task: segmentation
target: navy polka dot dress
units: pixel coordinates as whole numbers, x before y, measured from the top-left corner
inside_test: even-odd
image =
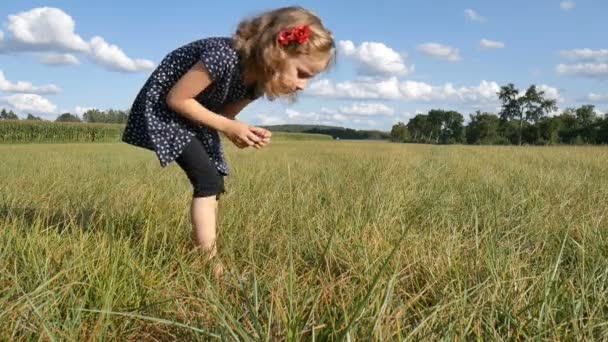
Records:
[[[222,108],[227,104],[246,99],[256,99],[255,88],[245,86],[242,81],[243,66],[240,59],[232,44],[232,39],[225,37],[214,37],[195,41],[176,49],[168,54],[153,72],[138,94],[131,108],[126,127],[121,140],[132,145],[155,151],[161,166],[165,167],[176,159],[194,135],[200,139],[220,174],[226,176],[229,172],[218,132],[211,128],[193,122],[167,107],[166,96],[175,83],[199,60],[205,65],[213,82],[195,98],[199,103],[212,112],[222,115]]]

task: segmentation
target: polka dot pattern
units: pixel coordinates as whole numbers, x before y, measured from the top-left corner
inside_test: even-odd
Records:
[[[213,37],[195,41],[178,48],[167,55],[153,72],[137,95],[130,112],[125,130],[122,137],[122,141],[132,145],[155,151],[161,167],[165,167],[176,159],[194,135],[200,139],[220,174],[225,176],[229,174],[229,168],[226,163],[223,149],[218,132],[206,126],[195,123],[168,108],[165,98],[173,86],[196,62],[201,61],[208,71],[213,83],[195,98],[202,106],[220,115],[223,107],[227,104],[248,98],[255,99],[254,88],[243,85],[242,78],[242,67],[239,56],[233,47],[231,38],[223,37]]]

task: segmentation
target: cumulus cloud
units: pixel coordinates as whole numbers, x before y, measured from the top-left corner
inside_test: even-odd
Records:
[[[457,87],[450,83],[436,86],[422,82],[406,80],[401,81],[394,77],[386,79],[379,80],[364,78],[337,83],[324,79],[313,83],[306,92],[310,95],[330,98],[353,99],[368,99],[399,100],[415,102],[443,101],[450,102],[460,102],[465,103],[495,101],[497,97],[496,93],[501,89],[496,82],[483,80],[478,86],[463,87]]]
[[[278,116],[276,116],[266,113],[260,113],[255,116],[259,125],[265,125],[263,126],[272,125],[277,125],[284,124],[286,123],[284,119]]]
[[[70,65],[74,65],[81,64],[77,57],[72,54],[47,53],[40,56],[40,63],[53,66]]]
[[[559,102],[562,102],[563,100],[559,91],[559,89],[543,84],[537,85],[537,89],[544,92],[544,96],[549,99],[553,99]]]
[[[564,11],[568,11],[572,9],[576,6],[575,2],[571,1],[561,1],[560,6],[560,8]]]
[[[571,60],[579,61],[608,62],[608,49],[604,49],[594,50],[587,48],[582,49],[577,49],[562,51],[561,54],[562,56]]]
[[[414,65],[408,66],[405,62],[405,57],[383,43],[375,42],[364,42],[357,46],[350,40],[344,40],[339,42],[339,48],[341,53],[357,62],[360,73],[371,75],[380,74],[401,75],[405,75],[413,73],[415,68]]]
[[[7,104],[14,109],[19,112],[25,113],[44,114],[57,114],[58,110],[57,106],[47,99],[39,95],[35,94],[16,94],[14,95],[8,96],[1,98],[1,101]]]
[[[465,12],[466,17],[470,19],[471,20],[479,22],[486,22],[487,20],[486,18],[480,15],[475,11],[471,9],[467,9],[463,12]]]
[[[0,45],[0,52],[22,52],[81,53],[87,55],[93,61],[109,70],[124,72],[137,72],[151,69],[155,65],[152,61],[141,59],[131,59],[118,46],[107,43],[102,37],[94,37],[88,42],[75,32],[76,25],[74,19],[59,8],[41,7],[9,16],[6,25],[8,31]],[[43,58],[42,63],[55,65],[62,64],[76,64],[77,58],[72,55],[64,55],[60,57],[56,54]]]
[[[128,57],[120,48],[115,45],[108,44],[103,38],[97,36],[91,39],[90,44],[90,58],[97,63],[111,70],[127,72],[134,72],[148,70],[154,68],[154,63],[148,60],[140,59],[136,59],[134,60]]]
[[[365,78],[352,81],[348,81],[335,83],[327,79],[320,80],[312,83],[306,93],[318,96],[336,98],[359,99],[398,99],[402,96],[399,89],[399,80],[395,77],[391,77],[387,79],[374,80]]]
[[[88,51],[88,45],[80,36],[75,33],[75,21],[68,15],[61,10],[56,8],[43,7],[41,8],[35,8],[29,11],[8,16],[7,28],[11,35],[14,48],[20,50],[39,50],[52,49],[84,52]]]
[[[587,77],[592,78],[604,78],[608,77],[608,63],[580,63],[578,64],[559,64],[556,69],[558,74],[562,75],[575,76]]]
[[[350,115],[373,116],[383,115],[386,116],[392,116],[396,110],[382,103],[355,103],[349,106],[340,107],[339,112],[343,114]]]
[[[594,102],[608,102],[608,93],[602,94],[590,93],[587,97],[586,99],[589,101]]]
[[[324,109],[320,112],[302,112],[289,108],[285,110],[285,112],[289,123],[308,124],[331,125],[329,126],[342,124],[348,119],[345,116],[328,109]]]
[[[500,49],[505,48],[505,44],[503,42],[490,40],[486,39],[481,39],[480,42],[480,47],[486,49]]]
[[[565,58],[578,63],[568,64],[559,64],[556,68],[557,73],[561,75],[586,77],[593,78],[604,78],[608,77],[608,49],[603,49],[595,50],[587,48],[582,49],[577,49],[561,51],[561,55]]]
[[[46,85],[40,86],[34,86],[31,82],[19,81],[13,83],[7,80],[2,70],[0,70],[0,91],[4,92],[13,93],[23,93],[46,94],[55,94],[61,92],[60,88],[53,84]]]
[[[418,50],[424,54],[435,58],[452,62],[460,61],[462,59],[459,54],[459,50],[456,48],[454,48],[437,43],[433,42],[428,42],[430,43],[425,43],[418,46]]]

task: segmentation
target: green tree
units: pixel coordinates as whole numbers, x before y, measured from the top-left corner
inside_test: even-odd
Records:
[[[604,119],[600,120],[598,133],[596,142],[599,144],[608,144],[608,114],[605,114]]]
[[[494,144],[498,141],[499,135],[498,131],[500,119],[497,115],[489,113],[482,113],[478,110],[476,113],[471,115],[471,120],[466,128],[466,140],[468,144]]]
[[[594,143],[595,139],[595,124],[597,123],[599,118],[596,113],[594,105],[584,105],[579,108],[575,110],[576,120],[578,127],[580,127],[580,135],[585,143]]]
[[[566,144],[571,144],[575,143],[580,128],[578,122],[576,118],[576,109],[568,107],[557,117],[560,122],[560,128],[558,134],[559,134],[560,142]]]
[[[0,120],[19,120],[19,118],[12,110],[8,111],[7,111],[3,108],[0,112]]]
[[[408,129],[406,125],[402,122],[398,122],[397,124],[392,126],[391,133],[390,132],[391,141],[396,142],[405,142],[409,141],[410,138]]]
[[[91,109],[86,111],[83,115],[83,121],[90,123],[101,123],[105,121],[104,115],[105,114],[97,109]]]
[[[427,120],[431,134],[430,140],[435,143],[446,144],[464,142],[464,128],[463,124],[464,118],[460,113],[453,111],[447,111],[438,109],[434,109],[428,112],[428,120]]]
[[[536,123],[543,117],[550,112],[556,110],[556,100],[550,99],[545,99],[543,91],[538,91],[535,85],[531,85],[523,96],[520,96],[519,91],[512,83],[501,87],[498,96],[502,103],[500,115],[502,121],[517,120],[518,124],[518,145],[522,145],[522,136],[524,127],[524,123]]]
[[[33,121],[42,121],[42,118],[35,116],[30,113],[28,113],[26,119],[26,120]]]
[[[63,113],[57,117],[55,121],[58,122],[81,122],[80,118],[77,116],[70,113]]]
[[[538,143],[553,145],[560,143],[560,137],[559,133],[562,128],[563,123],[559,115],[554,117],[546,117],[541,119],[537,124],[538,128],[539,139]]]
[[[411,138],[413,142],[418,142],[416,143],[425,142],[430,142],[432,135],[432,129],[428,119],[428,116],[424,114],[418,114],[413,118],[408,121],[407,128]]]

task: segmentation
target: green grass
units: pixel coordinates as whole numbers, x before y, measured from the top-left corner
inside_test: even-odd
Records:
[[[228,273],[217,283],[200,256],[189,252],[189,183],[176,164],[161,170],[151,152],[121,144],[0,145],[0,340],[86,340],[90,339],[153,340],[227,339],[232,340],[435,340],[439,339],[528,340],[600,340],[608,338],[608,151],[606,147],[558,147],[544,148],[437,146],[319,141],[278,141],[261,151],[226,148],[233,173],[227,180],[227,193],[220,202],[219,253]]]

